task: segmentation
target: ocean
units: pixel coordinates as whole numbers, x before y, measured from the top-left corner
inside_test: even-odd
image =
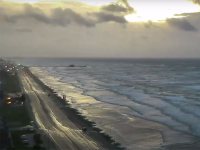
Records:
[[[136,118],[139,118],[148,122],[155,123],[154,130],[156,125],[163,126],[176,133],[181,133],[185,135],[200,137],[200,60],[196,59],[78,59],[56,58],[37,58],[22,59],[14,59],[17,63],[21,63],[30,67],[30,70],[46,84],[57,92],[59,96],[65,95],[73,107],[77,109],[90,120],[96,122],[96,125],[104,131],[110,134],[115,139],[131,150],[135,139],[134,132],[131,132],[132,128],[137,124]],[[171,139],[175,139],[171,137],[177,137],[169,133],[163,133]],[[161,130],[165,129],[157,128]]]

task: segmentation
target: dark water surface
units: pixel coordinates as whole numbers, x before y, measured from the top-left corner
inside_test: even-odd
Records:
[[[200,60],[196,59],[126,59],[75,59],[53,58],[49,59],[45,58],[36,59],[35,57],[30,59],[14,59],[19,63],[30,66],[33,66],[40,70],[40,74],[44,70],[44,77],[48,78],[50,76],[59,79],[60,82],[74,86],[85,95],[88,95],[94,98],[98,101],[125,107],[130,108],[131,113],[137,116],[151,120],[169,126],[177,131],[181,131],[200,136]],[[59,91],[59,85],[57,82],[54,87]],[[68,67],[73,64],[73,67]]]

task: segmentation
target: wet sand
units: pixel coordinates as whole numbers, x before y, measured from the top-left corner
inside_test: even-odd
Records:
[[[89,135],[96,140],[104,143],[105,141],[109,146],[109,143],[113,143],[113,140],[110,140],[110,137],[106,136],[107,134],[111,136],[117,142],[122,144],[122,146],[130,150],[149,150],[153,149],[172,150],[177,150],[182,149],[193,150],[200,149],[200,144],[198,144],[199,138],[182,132],[176,131],[164,125],[137,117],[132,114],[127,114],[128,111],[126,107],[121,107],[106,103],[94,101],[93,100],[89,104],[86,96],[86,100],[82,99],[81,103],[78,103],[71,101],[70,104],[68,100],[64,101],[54,92],[54,90],[45,85],[35,76],[33,76],[36,81],[42,85],[44,89],[48,91],[54,97],[55,101],[58,105],[62,105],[62,109],[71,120],[79,126],[86,126],[90,130]],[[73,108],[82,108],[77,110]],[[113,147],[108,148],[113,150]],[[99,132],[106,134],[99,134]],[[118,112],[120,108],[120,113]]]
[[[100,147],[100,149],[111,150],[119,150],[124,149],[120,144],[116,142],[109,136],[105,133],[104,133],[99,129],[96,127],[94,122],[89,121],[76,110],[77,109],[72,108],[70,104],[69,104],[57,95],[53,90],[46,86],[36,77],[28,70],[26,70],[26,73],[33,78],[33,80],[39,84],[42,88],[45,91],[39,91],[43,93],[47,93],[50,99],[53,100],[54,105],[55,105],[60,108],[61,111],[64,112],[68,120],[69,118],[69,122],[73,123],[80,131],[84,126],[87,130],[87,131],[83,133],[86,134],[88,136],[97,143]]]

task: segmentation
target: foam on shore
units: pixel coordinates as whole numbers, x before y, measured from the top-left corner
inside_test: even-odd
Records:
[[[181,116],[177,109],[176,112],[167,110],[168,107],[164,108],[168,103],[161,102],[157,99],[151,99],[151,103],[145,100],[149,99],[148,95],[140,94],[140,90],[135,93],[133,93],[135,98],[137,96],[137,101],[129,101],[126,96],[116,97],[114,104],[110,99],[112,96],[112,91],[104,91],[100,89],[95,91],[84,91],[80,88],[70,83],[62,82],[61,78],[37,67],[31,68],[32,73],[38,77],[44,83],[51,88],[55,90],[59,96],[66,95],[69,102],[85,116],[90,120],[96,123],[97,127],[101,129],[105,132],[110,135],[118,142],[129,149],[144,150],[159,148],[163,145],[168,145],[178,143],[189,143],[195,141],[195,137],[189,135],[186,133],[190,133],[190,127],[186,124],[172,118],[164,113],[172,112],[171,113]],[[102,99],[98,99],[98,97],[94,97],[99,94]],[[163,111],[159,110],[159,108],[163,108]],[[76,82],[75,80],[70,82]],[[150,121],[153,120],[154,122]]]

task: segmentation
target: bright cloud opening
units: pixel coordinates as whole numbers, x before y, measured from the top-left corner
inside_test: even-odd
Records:
[[[187,0],[166,1],[161,0],[147,1],[138,0],[134,0],[131,4],[134,8],[135,12],[126,16],[125,17],[128,22],[150,22],[148,21],[157,22],[164,21],[167,19],[172,18],[176,18],[185,17],[178,14],[189,13],[200,12],[200,7],[197,5]]]

